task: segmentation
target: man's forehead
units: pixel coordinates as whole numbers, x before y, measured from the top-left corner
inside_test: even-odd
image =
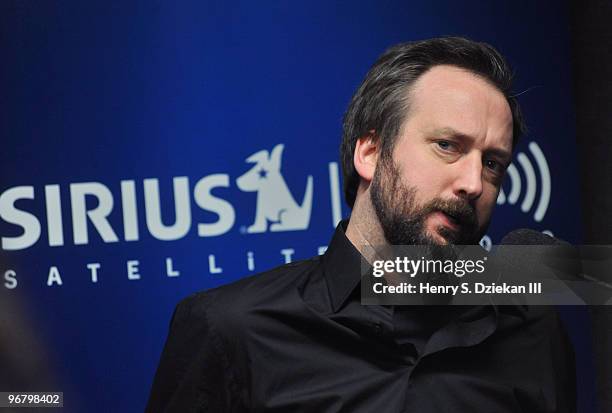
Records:
[[[495,141],[495,145],[512,151],[512,112],[505,96],[491,83],[480,76],[464,69],[452,66],[441,65],[431,69],[419,78],[409,92],[409,108],[404,126],[412,120],[418,123],[418,128],[426,132],[438,135],[457,135],[490,141]]]
[[[452,65],[437,65],[432,67],[419,76],[415,82],[412,89],[415,91],[422,90],[428,90],[434,88],[444,89],[448,88],[452,88],[468,84],[474,86],[479,84],[484,87],[492,89],[503,95],[496,86],[487,79],[481,75],[468,69]]]

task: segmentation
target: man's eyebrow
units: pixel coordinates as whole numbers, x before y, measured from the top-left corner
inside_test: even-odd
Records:
[[[485,151],[486,153],[495,155],[496,156],[503,160],[506,164],[505,166],[508,167],[512,159],[512,153],[509,152],[505,150],[494,148],[492,148]]]
[[[442,128],[436,129],[431,132],[431,136],[439,138],[448,137],[454,137],[463,140],[475,141],[476,139],[472,136],[458,131],[450,127],[444,127]],[[502,159],[509,164],[512,158],[512,153],[506,150],[499,148],[490,148],[485,151],[485,153],[494,155]]]

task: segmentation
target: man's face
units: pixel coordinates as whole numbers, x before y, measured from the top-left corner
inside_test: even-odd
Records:
[[[511,159],[512,143],[512,116],[508,103],[501,92],[477,75],[453,66],[435,66],[416,81],[410,93],[410,108],[398,135],[391,157],[381,153],[372,182],[370,196],[388,242],[395,245],[418,244],[475,244],[486,232],[506,168]]]

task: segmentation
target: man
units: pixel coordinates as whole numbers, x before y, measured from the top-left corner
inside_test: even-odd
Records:
[[[438,38],[395,46],[380,57],[354,96],[345,117],[341,151],[347,203],[353,208],[349,222],[340,223],[325,255],[307,261],[289,264],[227,286],[192,295],[177,306],[146,411],[260,412],[562,412],[575,410],[573,354],[554,311],[544,308],[478,306],[463,308],[424,306],[365,306],[360,303],[360,262],[369,246],[417,244],[433,245],[477,243],[486,230],[515,144],[524,127],[517,102],[511,95],[511,73],[503,58],[490,46],[461,38]]]

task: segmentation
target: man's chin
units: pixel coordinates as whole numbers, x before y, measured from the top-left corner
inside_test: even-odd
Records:
[[[448,245],[449,241],[446,237],[437,230],[427,230],[422,233],[419,245],[420,244],[425,245]]]
[[[432,240],[435,244],[440,245],[471,245],[477,243],[476,238],[473,234],[469,236],[466,234],[451,230],[443,226],[441,226],[427,234],[428,238]]]

